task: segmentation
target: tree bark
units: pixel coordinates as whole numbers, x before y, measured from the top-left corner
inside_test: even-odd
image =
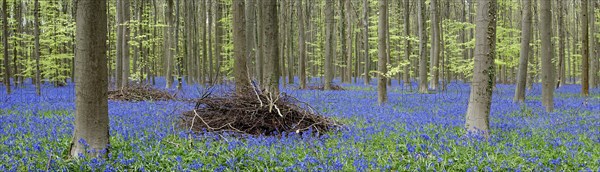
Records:
[[[589,47],[589,32],[588,21],[589,19],[587,15],[588,15],[588,0],[581,0],[582,4],[581,5],[581,18],[578,20],[581,20],[581,27],[582,31],[581,38],[582,53],[581,74],[581,83],[582,89],[581,89],[583,97],[584,96],[588,96],[589,94],[589,54],[590,56]]]
[[[436,90],[438,86],[439,78],[439,51],[440,46],[439,31],[439,25],[437,7],[437,0],[430,0],[430,10],[431,14],[430,18],[431,22],[431,31],[432,35],[431,36],[430,59],[430,72],[432,75],[432,77],[430,81],[430,88],[434,90]]]
[[[264,74],[268,77],[264,81],[269,83],[267,83],[266,90],[271,94],[276,97],[279,93],[279,80],[281,75],[280,72],[279,63],[280,55],[278,50],[279,40],[279,30],[278,19],[277,0],[264,0],[263,11],[265,15],[261,16],[264,21],[264,35],[266,39],[264,42],[264,51],[266,62],[268,74]]]
[[[108,102],[107,91],[108,93],[107,71],[107,59],[106,52],[107,28],[106,1],[102,0],[79,0],[77,4],[76,31],[76,43],[77,45],[75,61],[76,65],[75,71],[78,75],[78,81],[75,86],[76,96],[75,126],[73,138],[70,149],[70,155],[77,158],[84,154],[87,157],[108,156],[109,134]]]
[[[216,0],[215,5],[215,40],[214,49],[216,58],[215,75],[215,81],[216,83],[220,83],[222,82],[221,69],[223,58],[221,54],[222,53],[223,31],[224,30],[223,25],[221,20],[223,19],[223,6],[222,2]]]
[[[297,3],[298,3],[297,8],[297,14],[299,22],[298,27],[298,37],[299,45],[298,43],[299,49],[299,62],[298,60],[299,67],[299,71],[300,89],[306,89],[306,49],[304,37],[305,37],[304,24],[306,23],[304,17],[305,19],[305,16],[303,8],[302,0],[298,0]]]
[[[513,99],[514,102],[518,102],[523,103],[525,99],[525,92],[527,79],[528,59],[531,48],[530,44],[530,40],[532,36],[531,31],[532,33],[532,27],[531,0],[523,0],[522,22],[521,43],[521,47],[519,64],[519,68],[516,88],[515,95]]]
[[[387,80],[386,76],[387,72],[387,52],[388,54],[387,47],[387,30],[388,4],[387,0],[379,0],[379,12],[378,35],[378,72],[379,70],[378,79],[378,103],[381,105],[387,102]]]
[[[410,37],[410,0],[404,0],[404,27],[405,37],[408,38]],[[408,64],[403,67],[403,75],[404,87],[411,87],[410,78],[410,65]],[[410,62],[410,57],[412,50],[411,44],[409,39],[406,39],[405,42],[405,62]]]
[[[555,85],[555,78],[554,74],[556,66],[554,64],[553,60],[554,60],[553,56],[554,47],[551,40],[552,36],[552,25],[551,0],[540,0],[540,23],[539,28],[541,36],[541,58],[543,58],[541,61],[541,66],[542,70],[541,74],[542,80],[542,103],[546,108],[546,112],[552,112],[554,108],[554,104],[553,97]]]
[[[490,133],[489,126],[489,118],[493,88],[495,76],[494,59],[496,54],[495,50],[496,46],[496,24],[497,2],[496,0],[478,0],[476,31],[475,60],[473,77],[473,81],[471,87],[469,102],[467,112],[465,126],[469,132],[480,134],[488,138]]]
[[[258,77],[257,76],[251,67],[251,62],[255,60],[257,54],[255,48],[256,50],[256,19],[255,0],[248,0],[245,4],[245,9],[246,35],[246,52],[245,56],[247,57],[248,69],[248,75],[253,75],[254,77]],[[255,66],[254,70],[257,70]]]
[[[370,83],[370,64],[371,60],[369,56],[369,7],[368,0],[364,0],[363,3],[363,28],[364,26],[363,32],[364,36],[363,37],[364,44],[363,48],[364,52],[364,59],[365,65],[363,71],[364,69],[364,81],[365,85],[369,85]]]
[[[419,65],[419,92],[422,93],[427,93],[428,91],[428,87],[427,82],[428,78],[427,71],[427,66],[426,51],[427,41],[425,21],[425,0],[419,0],[418,5],[418,18],[419,42],[419,53],[420,51],[419,58],[420,56]]]
[[[327,90],[331,90],[331,86],[333,81],[333,73],[334,73],[333,69],[334,43],[334,33],[333,35],[334,29],[334,5],[333,0],[326,0],[325,17],[326,32],[325,39],[325,67],[324,65],[325,70],[325,74],[324,89]]]
[[[41,90],[40,63],[40,44],[39,40],[40,36],[40,31],[39,27],[40,23],[39,19],[40,11],[40,7],[39,0],[35,0],[34,3],[34,42],[35,40],[34,47],[34,56],[36,64],[35,68],[35,79],[34,79],[36,90],[36,94],[41,97]]]
[[[174,43],[173,36],[174,29],[173,14],[173,0],[167,0],[167,8],[165,12],[166,27],[164,32],[165,36],[164,40],[165,49],[164,49],[166,61],[166,88],[168,89],[172,87],[173,81],[173,75],[172,77],[173,69],[173,44]]]
[[[236,93],[241,95],[247,93],[251,88],[250,82],[247,69],[246,45],[247,43],[246,37],[246,33],[245,8],[245,4],[244,0],[234,0],[232,6],[233,4],[233,18],[232,22],[233,30],[235,65],[234,71],[235,75],[235,81]]]
[[[122,34],[123,38],[121,40],[123,41],[121,45],[122,46],[122,82],[120,87],[127,87],[129,83],[130,69],[130,58],[129,49],[130,31],[129,27],[130,15],[130,0],[121,0],[122,2],[122,22],[122,28],[123,32]]]
[[[351,0],[344,0],[346,11],[344,15],[346,15],[346,27],[347,31],[345,37],[346,35],[346,52],[345,57],[346,63],[346,69],[345,74],[347,83],[350,83],[352,80],[352,66],[353,68],[352,62],[352,58],[353,52],[352,47],[353,43],[352,39],[354,30],[353,29],[353,24],[352,26],[353,19],[354,9],[353,11]]]
[[[564,15],[564,1],[562,0],[557,0],[558,10],[558,23],[559,45],[559,50],[558,48],[559,54],[559,58],[558,63],[559,61],[558,73],[558,77],[557,81],[558,81],[557,87],[559,87],[565,84],[566,84],[565,59],[565,36]]]

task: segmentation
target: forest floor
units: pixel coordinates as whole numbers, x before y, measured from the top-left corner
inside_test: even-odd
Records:
[[[469,84],[451,83],[447,91],[434,94],[417,94],[413,90],[400,87],[395,80],[389,92],[389,103],[383,106],[377,106],[376,82],[366,87],[362,84],[341,84],[346,90],[340,91],[296,90],[291,88],[282,90],[286,93],[308,103],[322,114],[344,124],[344,129],[318,136],[290,134],[282,137],[251,136],[241,138],[225,133],[193,134],[177,126],[181,114],[194,108],[194,103],[187,101],[141,101],[137,102],[109,101],[110,131],[111,137],[109,159],[86,158],[78,160],[67,160],[67,149],[73,133],[74,89],[73,85],[57,88],[46,85],[42,88],[43,96],[37,97],[32,84],[26,84],[24,88],[16,88],[13,94],[7,96],[0,85],[0,164],[0,171],[60,170],[81,171],[287,171],[489,171],[600,171],[600,96],[579,97],[580,85],[566,85],[556,90],[555,113],[545,113],[540,101],[541,85],[536,85],[526,92],[528,96],[525,105],[513,104],[514,85],[498,85],[494,93],[490,119],[492,135],[489,140],[473,137],[467,137],[463,128],[469,93]],[[182,99],[199,98],[205,89],[197,86],[186,86],[177,95]],[[231,90],[231,86],[219,86],[217,90]],[[600,90],[594,88],[590,95],[600,95]],[[158,82],[159,88],[163,87],[164,83]]]

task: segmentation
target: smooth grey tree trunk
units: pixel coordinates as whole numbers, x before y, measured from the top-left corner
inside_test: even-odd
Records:
[[[268,82],[266,86],[266,90],[276,98],[279,93],[279,80],[281,75],[280,72],[279,63],[280,55],[278,50],[279,40],[279,29],[278,20],[277,0],[264,0],[264,4],[263,8],[264,16],[262,16],[264,21],[264,30],[263,30],[265,38],[264,43],[264,51],[266,63],[266,71],[265,76],[267,77],[264,82]]]
[[[558,77],[557,82],[558,80],[557,88],[565,84],[566,84],[565,59],[565,46],[566,42],[565,37],[564,14],[564,1],[562,0],[557,0],[558,10],[558,23],[559,45],[559,50],[558,48],[559,54],[559,59],[558,72],[559,70],[557,77]]]
[[[532,33],[532,21],[531,4],[531,0],[523,0],[522,18],[521,25],[522,29],[521,34],[521,48],[520,55],[519,66],[515,95],[513,99],[514,102],[518,102],[523,103],[525,99],[525,94],[528,70],[528,59],[531,48],[530,44],[530,40],[532,36],[531,31]]]
[[[430,59],[430,72],[432,76],[431,80],[430,81],[430,88],[434,90],[436,90],[438,86],[439,80],[439,56],[440,52],[439,50],[440,46],[439,27],[439,21],[437,9],[437,0],[430,0],[430,10],[431,14],[430,18],[431,22],[431,36]]]
[[[40,69],[40,44],[39,39],[40,35],[40,31],[39,27],[40,23],[39,19],[40,11],[40,7],[39,0],[35,0],[34,3],[34,42],[35,40],[34,47],[34,56],[36,65],[35,68],[35,81],[36,93],[39,97],[41,94],[41,87],[40,82],[41,84]]]
[[[496,26],[497,0],[478,0],[476,27],[476,40],[474,53],[475,57],[474,70],[466,118],[465,126],[469,132],[489,138],[490,133],[489,126],[489,119],[495,74],[494,59],[496,54],[495,50],[496,46]]]
[[[123,24],[122,28],[123,32],[122,34],[123,38],[121,40],[123,41],[121,45],[122,46],[122,73],[121,78],[122,76],[122,82],[120,87],[127,87],[129,83],[130,69],[130,56],[129,49],[130,31],[129,27],[130,15],[130,0],[121,0],[122,2],[122,20]]]
[[[298,38],[299,44],[298,42],[299,50],[299,59],[298,63],[299,67],[299,71],[300,89],[306,89],[306,49],[304,37],[305,37],[304,24],[305,26],[305,16],[302,6],[303,8],[302,0],[298,0],[297,3],[298,3],[297,8],[297,14],[299,22],[298,25]]]
[[[81,155],[88,157],[108,156],[109,134],[108,97],[108,84],[107,79],[108,75],[107,58],[106,53],[107,27],[106,0],[79,0],[77,4],[76,31],[76,47],[75,71],[79,77],[75,86],[76,96],[75,104],[76,108],[75,113],[75,126],[73,138],[70,148],[70,155],[77,158]]]
[[[164,49],[166,61],[166,88],[168,89],[172,87],[173,81],[173,75],[172,77],[173,69],[173,47],[174,49],[173,44],[174,40],[172,35],[174,31],[173,12],[173,0],[167,0],[167,7],[165,13],[166,26],[164,34],[165,36],[164,41],[165,49]]]
[[[245,24],[246,30],[245,28],[246,40],[246,52],[245,56],[247,57],[248,73],[248,75],[256,77],[257,76],[253,70],[257,70],[256,67],[252,68],[251,65],[252,63],[255,59],[257,54],[255,48],[256,50],[256,19],[255,0],[248,0],[245,4],[245,18],[246,26]]]
[[[325,37],[325,64],[324,68],[325,70],[325,74],[324,89],[327,90],[331,90],[331,86],[333,81],[333,75],[334,71],[333,67],[334,49],[334,43],[335,45],[334,38],[334,5],[333,0],[326,0],[325,17],[326,32]]]
[[[235,64],[234,70],[235,78],[235,83],[236,93],[241,95],[247,93],[251,88],[248,70],[246,51],[246,44],[247,42],[246,37],[245,4],[245,0],[233,0],[232,8],[233,16],[232,25],[234,30],[233,31]]]
[[[551,1],[549,0],[540,0],[540,23],[539,28],[541,36],[541,46],[540,53],[542,58],[541,63],[542,95],[542,103],[545,107],[547,112],[552,112],[554,108],[554,103],[553,98],[555,86],[555,81],[556,79],[554,75],[556,67],[554,64],[554,52],[554,47],[551,40],[552,36],[552,24]]]
[[[407,38],[410,37],[410,0],[404,0],[404,29],[405,35]],[[408,64],[403,67],[403,75],[404,87],[411,87],[410,78],[410,65]],[[405,42],[405,62],[410,62],[410,57],[412,49],[411,47],[410,40],[406,38]]]
[[[363,45],[365,65],[363,71],[364,69],[364,81],[365,85],[369,85],[370,83],[370,66],[371,60],[369,56],[369,7],[368,0],[364,0],[363,3],[363,25],[364,29],[363,32],[364,36],[363,37],[364,45]]]
[[[379,70],[378,79],[378,103],[381,105],[386,103],[388,98],[387,97],[387,76],[386,78],[387,70],[387,39],[388,5],[387,0],[379,0],[379,6],[378,41],[378,72]]]
[[[419,79],[419,92],[422,93],[427,93],[428,91],[428,87],[427,82],[428,78],[427,69],[426,48],[427,44],[426,40],[427,40],[425,24],[425,0],[419,0],[418,5],[418,20],[419,44]]]

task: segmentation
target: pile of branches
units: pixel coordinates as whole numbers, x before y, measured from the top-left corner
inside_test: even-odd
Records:
[[[111,90],[108,91],[108,100],[129,101],[162,101],[171,100],[175,99],[175,96],[166,91],[155,88],[150,85],[140,84],[132,84],[127,87],[120,88]]]
[[[284,133],[308,133],[319,135],[341,126],[336,122],[319,114],[308,105],[288,95],[272,96],[262,93],[255,92],[242,95],[227,95],[218,97],[206,96],[196,101],[195,110],[182,113],[180,126],[186,129],[195,132],[230,132],[248,135],[280,136]]]
[[[306,89],[311,90],[325,90],[325,86],[323,85],[311,85],[306,87],[308,88]],[[331,90],[338,91],[340,91],[347,90],[342,87],[338,85],[332,84],[331,86]]]

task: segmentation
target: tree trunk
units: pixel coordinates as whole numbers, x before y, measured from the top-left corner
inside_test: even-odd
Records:
[[[265,15],[261,16],[264,21],[264,35],[266,40],[264,42],[264,52],[266,61],[266,66],[268,73],[264,75],[268,76],[265,81],[267,83],[266,90],[274,96],[279,95],[279,81],[281,74],[280,75],[279,61],[280,55],[278,50],[279,40],[279,29],[277,4],[277,0],[265,0],[264,2],[263,11]]]
[[[363,48],[364,52],[364,59],[365,65],[363,71],[364,69],[364,81],[365,85],[369,85],[370,83],[370,64],[371,60],[369,56],[369,7],[368,0],[364,0],[363,3],[363,18],[364,16],[363,23],[363,28],[364,26],[363,34],[364,34],[363,38],[364,44]]]
[[[325,17],[326,32],[325,39],[325,74],[324,89],[327,90],[331,90],[331,86],[333,81],[333,72],[334,74],[333,68],[334,48],[333,48],[335,43],[334,40],[334,33],[333,35],[334,29],[334,5],[333,0],[326,0]]]
[[[223,31],[224,29],[222,24],[223,14],[223,3],[217,0],[215,3],[215,40],[214,49],[216,58],[216,62],[215,71],[216,71],[215,80],[216,83],[221,83],[222,81],[221,71],[222,61],[222,57],[221,53],[223,44]]]
[[[233,21],[232,19],[234,45],[235,65],[234,71],[235,77],[235,83],[236,93],[241,95],[247,93],[251,89],[249,77],[247,71],[246,42],[246,34],[245,8],[244,0],[234,0],[232,6],[233,4]]]
[[[410,0],[404,0],[404,30],[406,38],[410,37]],[[408,64],[403,67],[403,75],[404,87],[411,87],[410,78],[410,65]],[[407,39],[405,41],[405,61],[403,62],[410,62],[410,57],[412,50],[411,46],[410,41],[411,40]]]
[[[482,135],[489,139],[489,118],[495,74],[494,62],[496,43],[496,24],[497,2],[496,0],[478,0],[476,31],[475,58],[473,80],[471,87],[469,102],[467,112],[465,125],[468,131]]]
[[[257,46],[258,44],[257,51],[257,56],[255,61],[256,67],[257,79],[262,86],[267,86],[266,82],[265,67],[264,63],[265,61],[265,43],[264,38],[265,40],[264,29],[264,21],[265,23],[264,16],[264,10],[262,7],[265,5],[264,0],[258,0],[256,5],[262,8],[258,8],[257,15],[258,15],[257,26],[258,31],[257,34],[258,41]]]
[[[298,0],[297,3],[298,3],[297,8],[297,14],[299,22],[298,25],[298,38],[299,42],[298,47],[299,45],[299,63],[298,61],[299,67],[299,71],[300,89],[306,89],[306,52],[305,47],[306,49],[305,43],[304,36],[305,38],[304,24],[306,23],[304,18],[305,16],[304,12],[302,6],[303,8],[302,0]]]
[[[75,62],[76,66],[75,71],[78,75],[78,82],[75,87],[76,95],[75,127],[70,149],[70,155],[77,158],[84,154],[87,157],[108,156],[109,134],[108,102],[107,91],[108,93],[107,71],[107,59],[106,52],[107,28],[106,1],[102,0],[79,0],[77,9],[76,26],[76,43],[77,45]]]
[[[552,36],[552,20],[551,5],[551,1],[547,0],[540,0],[540,23],[539,28],[541,36],[541,47],[540,52],[542,60],[541,61],[541,67],[542,69],[541,74],[543,86],[542,91],[542,103],[546,108],[546,112],[552,112],[554,108],[554,104],[553,97],[555,85],[555,78],[554,74],[556,66],[554,65],[553,58],[553,52],[554,47],[551,40]]]
[[[581,26],[582,31],[581,40],[582,51],[581,82],[582,89],[581,89],[583,97],[584,96],[588,96],[589,94],[589,54],[590,56],[589,47],[589,32],[588,21],[589,19],[587,15],[588,15],[588,0],[582,0],[581,9],[581,17],[582,18],[578,19],[582,21]]]
[[[352,80],[352,66],[353,68],[352,62],[352,58],[353,52],[352,47],[353,43],[352,39],[353,35],[353,24],[352,26],[353,19],[352,17],[354,10],[353,11],[351,0],[345,0],[345,5],[346,11],[344,15],[346,15],[346,30],[347,28],[346,35],[346,52],[345,57],[346,63],[346,69],[345,74],[347,83],[350,83]]]
[[[211,26],[206,24],[207,18],[208,18],[207,11],[207,1],[209,0],[203,0],[201,6],[201,18],[202,36],[202,67],[200,81],[201,85],[206,83],[206,77],[210,75],[207,72],[207,61],[208,63],[207,54],[207,50],[210,48],[207,46],[207,42],[209,38],[208,36],[207,38],[207,29]]]
[[[3,33],[2,37],[4,49],[4,58],[3,62],[4,68],[4,82],[6,90],[6,93],[9,94],[11,93],[11,89],[10,78],[11,74],[10,70],[9,61],[10,57],[9,56],[9,50],[8,39],[9,35],[8,28],[8,13],[7,4],[6,0],[3,0],[2,4],[3,8]]]
[[[168,89],[172,87],[173,81],[172,71],[173,69],[173,45],[174,40],[173,39],[174,26],[173,17],[173,0],[167,0],[167,8],[165,14],[166,25],[164,42],[165,48],[164,50],[167,63],[166,64],[166,88]]]
[[[437,0],[430,0],[430,8],[431,14],[430,18],[431,22],[431,34],[432,32],[431,38],[430,61],[430,73],[432,74],[432,78],[430,82],[430,88],[434,90],[436,90],[438,86],[439,78],[439,51],[440,44],[439,33],[439,24],[437,12]]]
[[[388,31],[387,30],[388,4],[387,0],[379,0],[379,6],[378,41],[378,72],[379,70],[378,79],[378,103],[381,105],[387,102],[387,80],[386,76],[387,72],[387,52],[388,54],[387,47],[387,35]]]
[[[35,79],[34,79],[36,90],[36,94],[41,97],[41,87],[40,82],[41,84],[40,69],[40,37],[40,29],[39,27],[40,23],[39,19],[40,11],[40,7],[39,0],[35,0],[34,3],[34,42],[35,40],[34,47],[34,56],[36,64],[35,68]]]
[[[559,58],[558,63],[559,61],[558,70],[558,77],[557,81],[558,81],[557,87],[559,87],[565,84],[566,84],[565,59],[565,36],[564,15],[564,1],[562,0],[557,0],[558,10],[558,23],[559,45],[559,50],[558,48],[559,54]]]
[[[420,51],[419,58],[419,92],[422,93],[427,93],[428,91],[427,81],[428,77],[427,73],[427,69],[426,48],[427,44],[426,40],[427,40],[425,24],[425,0],[419,0],[418,5],[418,19],[419,41],[419,53]]]
[[[256,77],[259,76],[255,74],[250,66],[251,62],[255,60],[256,56],[256,19],[255,0],[248,0],[245,4],[245,16],[246,28],[245,32],[246,36],[246,52],[245,56],[247,57],[248,73],[247,75],[252,75]],[[258,70],[256,68],[256,66],[254,70]]]
[[[597,5],[598,1],[592,1],[591,5],[590,3],[589,14],[590,18],[589,22],[590,30],[590,41],[590,54],[589,52],[590,58],[589,56],[590,61],[589,82],[590,88],[597,88],[598,80],[598,40],[596,36],[597,31],[596,22],[596,17],[595,12]]]
[[[528,59],[529,53],[531,49],[530,43],[532,28],[531,0],[523,0],[522,24],[521,41],[521,47],[519,64],[519,68],[516,88],[515,95],[513,101],[523,103],[525,99],[525,92],[527,79]]]
[[[123,24],[122,29],[123,31],[122,36],[123,36],[122,41],[123,41],[121,45],[123,46],[122,49],[122,82],[120,87],[127,87],[129,83],[130,69],[130,58],[129,49],[130,31],[129,27],[130,13],[130,0],[121,0],[122,2],[122,20]]]

